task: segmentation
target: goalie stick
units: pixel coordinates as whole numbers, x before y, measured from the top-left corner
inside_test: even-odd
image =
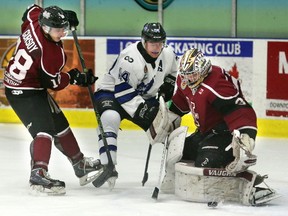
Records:
[[[151,153],[152,145],[153,144],[149,143],[149,146],[147,154],[145,167],[144,171],[144,175],[142,181],[142,185],[143,187],[145,183],[146,183],[148,179],[148,167]]]
[[[143,187],[145,183],[146,183],[148,179],[148,169],[150,157],[152,148],[152,143],[149,143],[149,146],[147,154],[145,166],[143,179],[142,180],[142,185]],[[165,95],[163,92],[158,98],[159,101],[159,97],[162,96],[164,99]]]
[[[114,166],[108,144],[105,135],[102,123],[99,112],[98,112],[93,93],[92,89],[90,85],[88,85],[88,90],[91,101],[93,105],[94,112],[98,123],[99,129],[104,145],[106,149],[107,159],[108,157],[108,163],[107,167],[106,172],[111,173],[113,173],[114,167]],[[78,39],[76,31],[76,28],[73,26],[71,26],[71,29],[75,45],[76,45],[77,50],[81,65],[84,73],[85,73],[88,71],[86,67],[85,61],[83,56],[82,53]],[[102,171],[105,172],[105,171],[106,170]]]
[[[161,185],[162,173],[163,170],[166,157],[167,148],[168,142],[168,137],[166,137],[165,143],[163,147],[162,157],[161,162],[159,174],[158,183],[156,187],[155,187],[153,192],[152,194],[152,198],[156,200],[158,199],[159,189]]]

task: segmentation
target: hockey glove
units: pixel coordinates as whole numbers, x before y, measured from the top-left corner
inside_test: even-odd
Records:
[[[239,173],[244,171],[248,169],[248,167],[255,165],[257,160],[257,156],[253,154],[252,153],[253,150],[255,146],[255,142],[253,138],[252,138],[247,134],[240,134],[239,130],[234,130],[233,133],[233,137],[231,145],[230,145],[224,150],[228,151],[232,146],[233,152],[233,156],[236,158],[231,163],[226,166],[226,170],[230,173]]]
[[[77,15],[74,11],[68,10],[64,10],[64,12],[67,18],[70,25],[70,29],[73,25],[73,27],[77,27],[79,25],[79,21],[77,17]]]
[[[169,101],[172,98],[174,91],[175,82],[176,78],[174,76],[170,75],[169,75],[165,77],[164,82],[160,87],[158,91],[158,97],[163,96],[165,102]]]
[[[89,71],[85,73],[81,73],[77,68],[75,68],[71,70],[67,73],[70,75],[70,84],[77,85],[81,86],[86,87],[95,83],[95,81],[99,78],[94,76],[92,70],[90,69],[87,70]]]
[[[138,107],[135,113],[134,118],[134,119],[138,126],[140,126],[143,130],[147,131],[157,114],[159,109],[159,104],[157,105],[154,104],[149,101],[145,101],[145,103],[141,103]]]

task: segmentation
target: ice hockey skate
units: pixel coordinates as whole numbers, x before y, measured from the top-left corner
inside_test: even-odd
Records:
[[[81,186],[83,186],[91,182],[96,179],[99,175],[103,166],[100,161],[99,159],[95,160],[91,160],[93,159],[91,158],[84,157],[83,159],[72,165],[76,176],[79,178],[79,182]]]
[[[49,174],[44,169],[40,168],[36,168],[31,171],[30,182],[29,180],[30,184],[31,194],[39,195],[43,194],[52,195],[63,195],[66,193],[65,188],[65,182],[58,180],[57,180],[50,178]]]
[[[265,204],[270,201],[278,198],[282,196],[281,195],[277,193],[274,189],[270,188],[265,182],[264,180],[268,178],[268,175],[264,175],[262,176],[258,174],[255,179],[254,184],[254,186],[251,192],[253,195],[253,197],[251,201],[251,205],[254,206],[260,206]],[[265,187],[255,187],[256,185],[260,185],[259,184],[265,185]]]
[[[270,201],[278,198],[282,196],[276,192],[276,191],[270,188],[254,187],[256,188],[253,188],[252,192],[254,192],[253,198],[251,204],[253,206],[260,206],[265,204]]]
[[[108,164],[103,166],[103,170],[101,174],[91,183],[97,188],[101,187],[106,181],[108,184],[109,189],[112,190],[114,188],[116,180],[118,177],[118,172],[116,170],[114,165],[110,165]]]

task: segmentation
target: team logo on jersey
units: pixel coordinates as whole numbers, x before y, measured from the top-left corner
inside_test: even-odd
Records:
[[[147,10],[152,11],[157,11],[158,9],[158,0],[135,0],[140,6]],[[170,5],[173,1],[174,0],[163,0],[163,9],[164,9]]]
[[[147,74],[148,70],[147,66],[145,64],[144,69],[144,74]]]
[[[186,79],[181,78],[181,89],[183,90],[187,87],[187,83],[188,84]]]

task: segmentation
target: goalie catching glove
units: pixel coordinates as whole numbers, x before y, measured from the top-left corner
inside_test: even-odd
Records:
[[[70,77],[70,84],[77,85],[81,86],[86,87],[95,83],[98,78],[93,75],[92,69],[88,69],[88,70],[86,73],[82,73],[76,68],[73,69],[68,72],[68,73]]]
[[[252,154],[252,152],[255,146],[255,142],[253,138],[252,138],[247,134],[243,133],[242,135],[238,130],[234,130],[233,132],[233,136],[232,143],[224,150],[228,151],[232,146],[233,152],[233,156],[236,158],[231,163],[226,166],[226,168],[227,172],[232,173],[239,173],[245,171],[249,167],[256,164],[257,158],[257,156]]]

